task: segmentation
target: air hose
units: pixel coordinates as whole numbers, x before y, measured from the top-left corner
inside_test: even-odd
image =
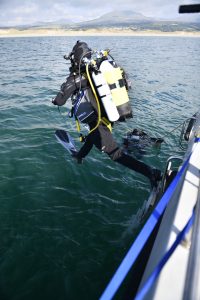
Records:
[[[97,106],[98,120],[96,126],[90,130],[89,134],[98,128],[99,125],[101,121],[101,112],[100,105],[97,94],[96,93],[95,89],[90,76],[88,68],[89,66],[89,64],[87,64],[86,67],[86,72],[88,80],[90,84],[91,88],[96,100]]]

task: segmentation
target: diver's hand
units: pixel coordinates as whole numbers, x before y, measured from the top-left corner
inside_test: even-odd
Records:
[[[57,105],[56,100],[55,102],[55,98],[52,98],[52,104]]]

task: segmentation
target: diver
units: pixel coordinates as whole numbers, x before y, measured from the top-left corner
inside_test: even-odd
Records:
[[[86,95],[90,95],[90,99],[92,110],[88,108],[88,103],[84,102],[80,115],[83,115],[84,106],[85,108],[86,122],[90,129],[89,133],[86,137],[83,145],[80,149],[77,154],[72,156],[77,160],[78,163],[82,163],[83,158],[87,156],[94,144],[98,150],[105,153],[114,161],[135,171],[140,173],[149,178],[152,187],[156,186],[161,179],[161,171],[153,168],[140,161],[137,160],[131,156],[124,153],[122,149],[118,146],[112,135],[111,130],[112,122],[106,122],[106,115],[105,111],[101,106],[101,120],[98,122],[98,110],[94,99],[91,92]],[[52,101],[53,105],[63,106],[69,98],[72,97],[72,103],[74,94],[80,93],[80,86],[82,90],[86,90],[91,87],[85,73],[84,66],[82,66],[81,61],[83,57],[90,60],[92,51],[85,42],[77,41],[68,58],[71,60],[71,66],[69,69],[70,73],[65,82],[61,86],[61,88],[57,95]],[[126,103],[127,114],[128,116],[132,115],[131,111],[130,104]],[[82,67],[83,71],[80,71]]]

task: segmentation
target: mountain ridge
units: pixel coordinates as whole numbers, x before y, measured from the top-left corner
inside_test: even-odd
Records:
[[[142,14],[138,12],[125,10],[121,11],[116,10],[106,13],[99,17],[94,19],[76,23],[69,19],[61,19],[56,21],[50,22],[38,22],[31,25],[11,26],[4,28],[13,28],[21,30],[32,29],[53,29],[76,30],[101,29],[109,28],[110,29],[114,28],[123,29],[129,29],[135,31],[155,30],[159,30],[163,32],[184,31],[200,31],[200,23],[196,22],[181,21],[175,20],[166,20],[149,17],[147,17]],[[0,27],[1,29],[5,27]]]

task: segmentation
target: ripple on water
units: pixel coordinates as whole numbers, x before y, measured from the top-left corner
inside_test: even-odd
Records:
[[[105,154],[98,152],[94,147],[82,165],[77,165],[57,141],[53,135],[56,128],[68,129],[77,139],[76,124],[66,116],[70,106],[61,109],[62,117],[55,107],[51,105],[51,100],[56,94],[61,84],[67,76],[66,65],[62,58],[64,54],[69,52],[78,37],[35,37],[37,38],[0,39],[0,70],[1,74],[0,97],[0,203],[1,207],[0,230],[1,237],[0,290],[5,295],[4,299],[66,299],[97,299],[132,242],[140,228],[139,215],[150,188],[149,181],[144,177],[113,162]],[[107,48],[113,49],[111,53],[126,70],[132,82],[132,88],[129,93],[134,114],[134,118],[115,126],[113,133],[118,143],[122,144],[122,138],[127,131],[134,128],[140,128],[153,136],[166,137],[159,151],[150,147],[140,159],[144,162],[163,170],[169,155],[183,155],[178,144],[179,130],[169,133],[185,119],[199,109],[199,88],[200,68],[198,68],[200,40],[191,38],[127,37],[84,37],[94,49]],[[76,139],[77,147],[81,146]]]

